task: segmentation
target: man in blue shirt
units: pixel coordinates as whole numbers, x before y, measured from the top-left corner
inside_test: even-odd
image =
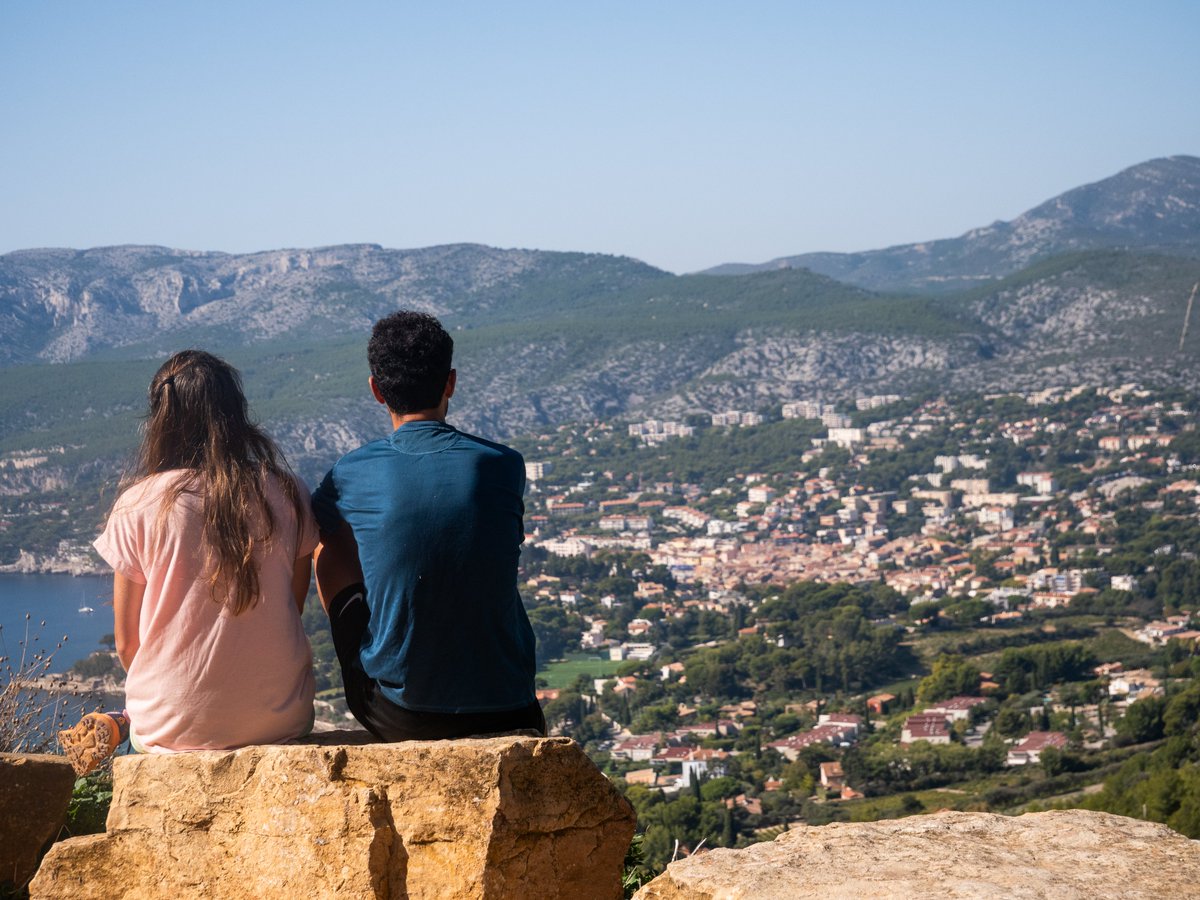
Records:
[[[519,452],[457,430],[444,421],[457,379],[451,364],[453,341],[434,316],[402,310],[377,322],[368,346],[371,392],[388,410],[394,430],[388,437],[366,444],[337,461],[313,495],[313,508],[323,537],[316,564],[318,590],[329,615],[350,709],[359,722],[381,740],[439,739],[531,728],[544,733],[545,723],[534,693],[534,637],[517,589],[517,567],[523,533],[524,464]]]

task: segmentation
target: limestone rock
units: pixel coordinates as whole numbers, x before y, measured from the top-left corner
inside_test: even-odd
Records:
[[[38,856],[44,845],[58,834],[64,823],[76,776],[64,757],[42,754],[0,754],[0,884],[23,885],[37,869]]]
[[[990,814],[953,812],[871,823],[840,823],[789,830],[774,841],[739,850],[721,849],[676,862],[636,894],[634,900],[761,900],[819,898],[966,898],[1088,900],[1099,898],[1179,898],[1200,896],[1200,844],[1161,825],[1098,812],[1067,810],[1008,817]]]
[[[499,737],[454,741],[351,745],[329,743],[352,738],[337,732],[303,745],[249,747],[234,751],[120,757],[114,761],[114,796],[105,834],[62,841],[48,854],[30,888],[31,897],[103,898],[354,897],[393,898],[621,897],[621,866],[636,822],[631,807],[573,742],[562,738]]]

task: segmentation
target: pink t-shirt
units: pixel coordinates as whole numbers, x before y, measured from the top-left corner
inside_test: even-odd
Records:
[[[305,514],[298,530],[294,510],[276,481],[269,482],[267,494],[275,522],[274,538],[256,556],[261,594],[253,608],[235,616],[212,598],[206,572],[201,504],[198,495],[183,493],[160,526],[159,516],[164,493],[182,473],[175,471],[149,476],[120,495],[104,530],[93,546],[118,574],[146,586],[139,619],[140,646],[126,676],[126,702],[135,734],[147,751],[164,752],[198,749],[230,749],[253,744],[278,742],[301,736],[312,723],[314,689],[311,652],[290,588],[296,559],[310,555],[318,541],[305,487],[298,485]]]

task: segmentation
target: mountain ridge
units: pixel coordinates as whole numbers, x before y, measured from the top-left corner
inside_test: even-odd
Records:
[[[879,295],[801,270],[781,270],[731,278],[699,276],[660,279],[589,300],[563,313],[525,319],[447,320],[455,340],[461,387],[454,411],[456,424],[499,438],[592,418],[685,415],[733,408],[756,409],[820,394],[830,400],[851,399],[859,392],[945,390],[951,372],[955,389],[997,390],[1110,381],[1116,374],[1184,386],[1200,383],[1200,330],[1193,328],[1182,352],[1177,352],[1189,289],[1200,277],[1200,260],[1093,250],[1051,259],[993,284],[945,297]],[[378,429],[378,408],[365,393],[368,324],[344,334],[320,332],[224,346],[205,343],[241,368],[257,412],[285,436],[290,452],[324,466],[336,451]],[[182,346],[167,335],[153,354],[148,343],[94,354],[77,363],[27,364],[0,368],[0,452],[81,443],[80,428],[104,429],[110,419],[127,417],[144,403],[145,383],[161,355]]]
[[[1073,188],[1036,206],[1007,222],[999,220],[957,236],[852,253],[809,253],[780,257],[761,264],[727,263],[702,271],[708,275],[739,275],[776,268],[805,268],[851,284],[881,291],[910,290],[946,292],[1001,278],[1044,258],[1069,251],[1114,248],[1176,253],[1192,256],[1200,254],[1200,156],[1178,155],[1154,159],[1131,166],[1105,179]]]
[[[1200,278],[1200,224],[1189,193],[1172,186],[1177,160],[1125,170],[1124,198],[1146,190],[1147,202],[1118,202],[1093,184],[1041,204],[1025,221],[1032,265],[955,290],[883,293],[803,268],[772,268],[739,276],[673,275],[628,257],[452,244],[403,251],[362,244],[235,254],[132,245],[84,250],[39,248],[0,255],[0,455],[63,447],[61,464],[45,477],[64,484],[127,451],[155,361],[185,346],[202,346],[225,356],[242,370],[254,408],[307,476],[387,425],[366,391],[366,339],[373,321],[402,305],[439,314],[454,337],[461,384],[452,413],[456,425],[498,439],[583,420],[685,416],[734,409],[771,411],[786,401],[817,397],[846,404],[860,394],[1018,390],[1139,380],[1187,389],[1200,385],[1200,328],[1183,331],[1187,294]],[[1052,255],[1063,234],[1037,225],[1062,205],[1083,221],[1108,220],[1153,244],[1171,236],[1173,253],[1087,248]],[[22,490],[27,474],[15,475],[11,490]]]
[[[0,366],[39,360],[60,362],[85,358],[98,350],[134,345],[168,335],[226,345],[273,339],[313,327],[339,334],[359,330],[401,305],[460,320],[504,318],[507,308],[541,302],[548,293],[556,304],[622,289],[638,282],[672,276],[636,260],[605,255],[491,248],[476,244],[452,244],[406,250],[390,250],[369,243],[318,248],[259,251],[251,254],[179,250],[148,245],[128,245],[80,250],[54,248],[14,251],[0,257]]]

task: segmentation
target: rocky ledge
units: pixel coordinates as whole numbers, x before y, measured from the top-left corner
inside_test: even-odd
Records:
[[[58,835],[65,820],[75,779],[73,770],[63,757],[40,754],[20,754],[0,753],[0,897],[7,897],[17,889],[25,885],[37,868],[39,855],[44,846]]]
[[[950,812],[875,823],[843,823],[789,830],[774,841],[739,850],[716,850],[670,864],[666,872],[639,890],[634,900],[804,900],[808,898],[939,898],[1005,900],[1040,898],[1071,900],[1177,898],[1200,896],[1200,844],[1160,825],[1099,812],[1067,810],[1008,817],[990,814]]]
[[[30,886],[31,898],[218,898],[239,897],[507,898],[514,897],[620,898],[622,862],[636,823],[630,806],[570,739],[501,737],[453,741],[363,745],[354,733],[326,733],[307,744],[251,747],[233,751],[121,757],[114,761],[114,796],[105,834],[71,839],[54,845]]]

